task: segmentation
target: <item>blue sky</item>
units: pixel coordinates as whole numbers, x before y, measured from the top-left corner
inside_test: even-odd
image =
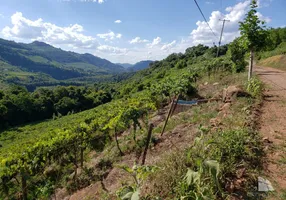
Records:
[[[11,40],[28,43],[37,40],[46,42],[54,46],[67,50],[83,53],[87,52],[114,62],[123,62],[134,63],[145,59],[159,60],[174,52],[184,52],[186,48],[200,43],[210,45],[217,43],[222,24],[218,19],[227,18],[232,21],[226,23],[224,36],[222,43],[227,43],[231,41],[239,35],[238,26],[238,22],[242,20],[249,6],[249,0],[197,0],[217,37],[213,35],[199,12],[193,0],[112,0],[3,0],[0,9],[0,37]],[[267,25],[273,27],[284,27],[286,24],[286,0],[259,0],[259,17],[268,22]]]

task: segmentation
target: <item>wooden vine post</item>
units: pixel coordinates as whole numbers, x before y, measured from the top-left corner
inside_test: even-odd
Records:
[[[117,147],[119,151],[121,157],[122,156],[124,155],[120,147],[118,139],[117,131],[116,127],[114,130],[114,135]]]
[[[145,163],[145,161],[147,153],[151,138],[152,134],[152,131],[154,127],[155,126],[151,123],[149,126],[148,131],[147,139],[145,148],[143,154],[142,161],[142,165],[146,164]]]
[[[26,174],[24,169],[21,174],[21,182],[22,192],[22,196],[23,200],[28,200],[28,193],[27,189]]]
[[[80,160],[81,168],[83,169],[84,155],[84,142],[83,135],[84,135],[82,131],[81,134],[81,141],[80,156]]]
[[[172,101],[171,106],[168,113],[167,118],[165,122],[164,126],[161,133],[161,135],[162,137],[164,132],[169,118],[173,112],[175,108],[178,101],[178,98],[180,97],[175,97]]]

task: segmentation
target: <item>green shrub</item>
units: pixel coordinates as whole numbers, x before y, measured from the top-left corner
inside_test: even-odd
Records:
[[[239,73],[237,72],[242,72],[244,71],[247,64],[244,59],[245,57],[246,51],[241,44],[240,39],[235,39],[229,46],[228,50],[228,54],[230,58],[233,63],[232,70],[233,68],[233,72]]]
[[[252,77],[247,83],[246,89],[253,97],[258,98],[262,98],[263,92],[264,87],[262,81],[260,80],[256,77]]]

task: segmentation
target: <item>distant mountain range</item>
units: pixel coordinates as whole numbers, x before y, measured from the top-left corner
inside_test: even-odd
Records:
[[[126,63],[117,63],[115,64],[120,65],[126,69],[127,69],[133,66],[132,64]]]
[[[136,65],[126,64],[115,64],[105,59],[100,58],[91,54],[79,54],[74,52],[66,51],[52,46],[43,42],[35,41],[29,44],[19,43],[2,39],[0,39],[0,88],[12,83],[17,84],[34,87],[41,86],[46,86],[62,84],[70,85],[71,84],[75,85],[80,84],[87,80],[91,83],[95,80],[108,76],[125,72],[141,70],[149,66],[150,61],[144,61],[134,64]]]
[[[137,63],[132,65],[133,64],[125,63],[117,63],[117,64],[122,66],[129,71],[137,71],[142,70],[149,67],[150,63],[155,62],[150,60],[144,60],[146,61],[141,61]]]

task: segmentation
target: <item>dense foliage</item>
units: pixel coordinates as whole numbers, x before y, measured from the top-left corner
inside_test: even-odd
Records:
[[[65,115],[69,113],[77,112],[95,107],[102,104],[109,102],[112,98],[110,93],[102,90],[97,90],[92,88],[71,86],[67,87],[59,86],[53,89],[46,89],[42,88],[38,89],[32,93],[29,93],[24,87],[18,86],[12,86],[6,90],[0,91],[0,129],[17,125],[29,122],[32,122],[60,116]]]

